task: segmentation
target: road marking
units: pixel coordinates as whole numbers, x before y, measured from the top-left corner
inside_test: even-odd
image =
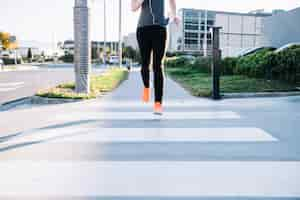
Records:
[[[8,145],[15,145],[19,143],[45,141],[54,142],[77,142],[81,143],[96,142],[144,142],[142,143],[151,142],[276,142],[280,141],[263,130],[258,128],[249,128],[245,127],[241,128],[171,128],[149,128],[145,129],[141,128],[97,128],[77,127],[73,127],[68,129],[62,128],[50,130],[40,130],[38,129],[25,132],[18,138],[13,139],[2,143]]]
[[[183,120],[188,119],[192,120],[203,119],[239,119],[241,118],[237,113],[229,111],[216,111],[214,112],[164,112],[164,114],[160,116],[154,114],[150,112],[74,112],[66,114],[57,115],[56,118],[57,120],[80,119],[88,119],[109,120],[154,120],[158,119],[167,120]]]
[[[16,90],[20,88],[23,88],[23,86],[18,86],[20,87],[14,87],[4,88],[0,88],[0,92],[6,92]]]
[[[8,83],[0,83],[0,87],[4,87],[15,86],[23,85],[26,83],[22,82],[12,82]]]
[[[164,108],[178,108],[214,108],[219,108],[224,106],[232,108],[232,107],[237,108],[235,107],[251,108],[264,107],[264,108],[272,106],[274,102],[263,100],[265,101],[259,102],[256,101],[255,103],[253,99],[244,100],[241,104],[241,99],[229,99],[222,101],[214,102],[210,100],[206,99],[188,100],[175,100],[166,98],[164,104]],[[73,107],[79,107],[83,104],[85,107],[98,109],[101,108],[125,109],[142,108],[147,108],[152,109],[153,104],[146,104],[139,101],[122,101],[108,100],[104,98],[103,99],[97,100],[97,104],[85,103],[84,102],[79,104],[74,104]]]
[[[191,197],[211,196],[218,197],[234,196],[235,197],[300,197],[300,162],[247,162],[243,161],[191,162],[79,162],[54,162],[42,161],[38,162],[26,161],[6,161],[0,163],[0,196],[15,196],[19,197],[30,196],[61,196],[65,197],[70,196],[131,196],[135,197],[140,196],[178,197],[182,196]],[[17,176],[17,180],[13,178]]]
[[[19,89],[20,88],[22,88],[25,83],[23,82],[11,82],[9,83],[0,83],[0,92],[7,92]]]
[[[279,141],[273,137],[269,134],[262,130],[257,128],[181,128],[149,128],[145,129],[141,128],[104,128],[102,129],[98,129],[92,132],[87,134],[83,134],[75,135],[71,137],[66,137],[61,140],[58,140],[58,142],[123,142],[268,142],[266,141],[272,142]]]

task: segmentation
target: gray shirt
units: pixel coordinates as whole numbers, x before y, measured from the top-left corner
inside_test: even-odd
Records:
[[[138,24],[138,27],[142,27],[154,25],[166,26],[168,23],[168,19],[165,18],[164,11],[164,0],[144,0],[144,1],[141,7],[141,12]]]

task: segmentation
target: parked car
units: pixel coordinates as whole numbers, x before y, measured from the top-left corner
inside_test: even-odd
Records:
[[[243,50],[237,54],[239,55],[237,56],[241,57],[249,55],[257,52],[258,51],[265,49],[269,49],[273,51],[277,50],[276,49],[275,47],[267,46],[263,46],[259,47],[250,48]]]
[[[277,53],[278,53],[285,50],[285,49],[289,48],[293,46],[300,46],[300,43],[291,43],[287,44],[279,48],[274,52]]]
[[[119,64],[119,56],[110,56],[109,63],[110,64]]]
[[[2,59],[0,57],[0,69],[2,69],[4,65],[4,63]]]

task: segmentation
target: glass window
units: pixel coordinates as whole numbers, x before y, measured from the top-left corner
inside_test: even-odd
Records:
[[[185,27],[186,30],[199,30],[199,26],[197,25],[192,25],[186,24]]]
[[[198,38],[198,33],[186,32],[185,33],[185,37],[188,38]]]
[[[208,12],[207,14],[207,18],[212,20],[215,19],[215,13],[211,12]]]
[[[199,13],[196,11],[186,11],[185,13],[185,17],[189,18],[190,17],[198,18],[199,17]]]
[[[214,25],[214,21],[212,20],[208,20],[207,23],[209,25]]]
[[[194,24],[198,24],[198,19],[192,18],[185,18],[185,23]]]
[[[185,39],[185,44],[190,44],[197,45],[198,44],[198,40],[189,39]]]
[[[201,12],[201,18],[203,18],[204,20],[205,16],[205,12]]]

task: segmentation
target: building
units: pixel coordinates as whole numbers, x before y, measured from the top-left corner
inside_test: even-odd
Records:
[[[300,27],[299,23],[300,17],[300,6],[299,8],[293,9],[294,10],[284,12],[284,11],[274,13],[273,16],[263,19],[263,33],[265,36],[266,40],[266,44],[265,45],[276,47],[278,48],[290,43],[300,43]]]
[[[271,16],[273,14],[266,13],[262,10],[253,11],[248,13],[243,13],[227,12],[206,10],[188,9],[181,9],[179,13],[182,23],[178,28],[175,24],[171,24],[169,28],[169,41],[168,52],[184,52],[190,54],[196,54],[202,56],[207,56],[211,55],[212,45],[212,39],[211,28],[214,26],[222,27],[220,34],[220,49],[221,47],[223,57],[231,57],[236,55],[243,50],[261,46],[264,42],[264,37],[262,33],[262,20],[267,17]]]
[[[126,36],[124,36],[123,40],[125,48],[126,47],[131,47],[136,50],[138,50],[138,44],[137,40],[136,33],[130,33]]]
[[[63,49],[65,54],[68,55],[74,55],[74,51],[75,45],[73,40],[68,40],[64,41],[64,42],[62,46],[62,50]],[[113,54],[117,54],[119,45],[120,44],[116,41],[108,41],[107,43],[106,41],[106,46],[109,51]],[[104,47],[104,42],[102,41],[92,41],[92,46],[91,44],[92,49],[103,49]]]
[[[31,49],[32,55],[35,56],[41,56],[42,54],[45,56],[49,57],[53,57],[55,53],[61,55],[62,53],[60,49],[55,45],[51,43],[46,42],[42,42],[30,40],[31,41],[26,41],[20,40],[19,43],[18,54],[22,56],[23,57],[27,57],[28,51],[30,49]]]

